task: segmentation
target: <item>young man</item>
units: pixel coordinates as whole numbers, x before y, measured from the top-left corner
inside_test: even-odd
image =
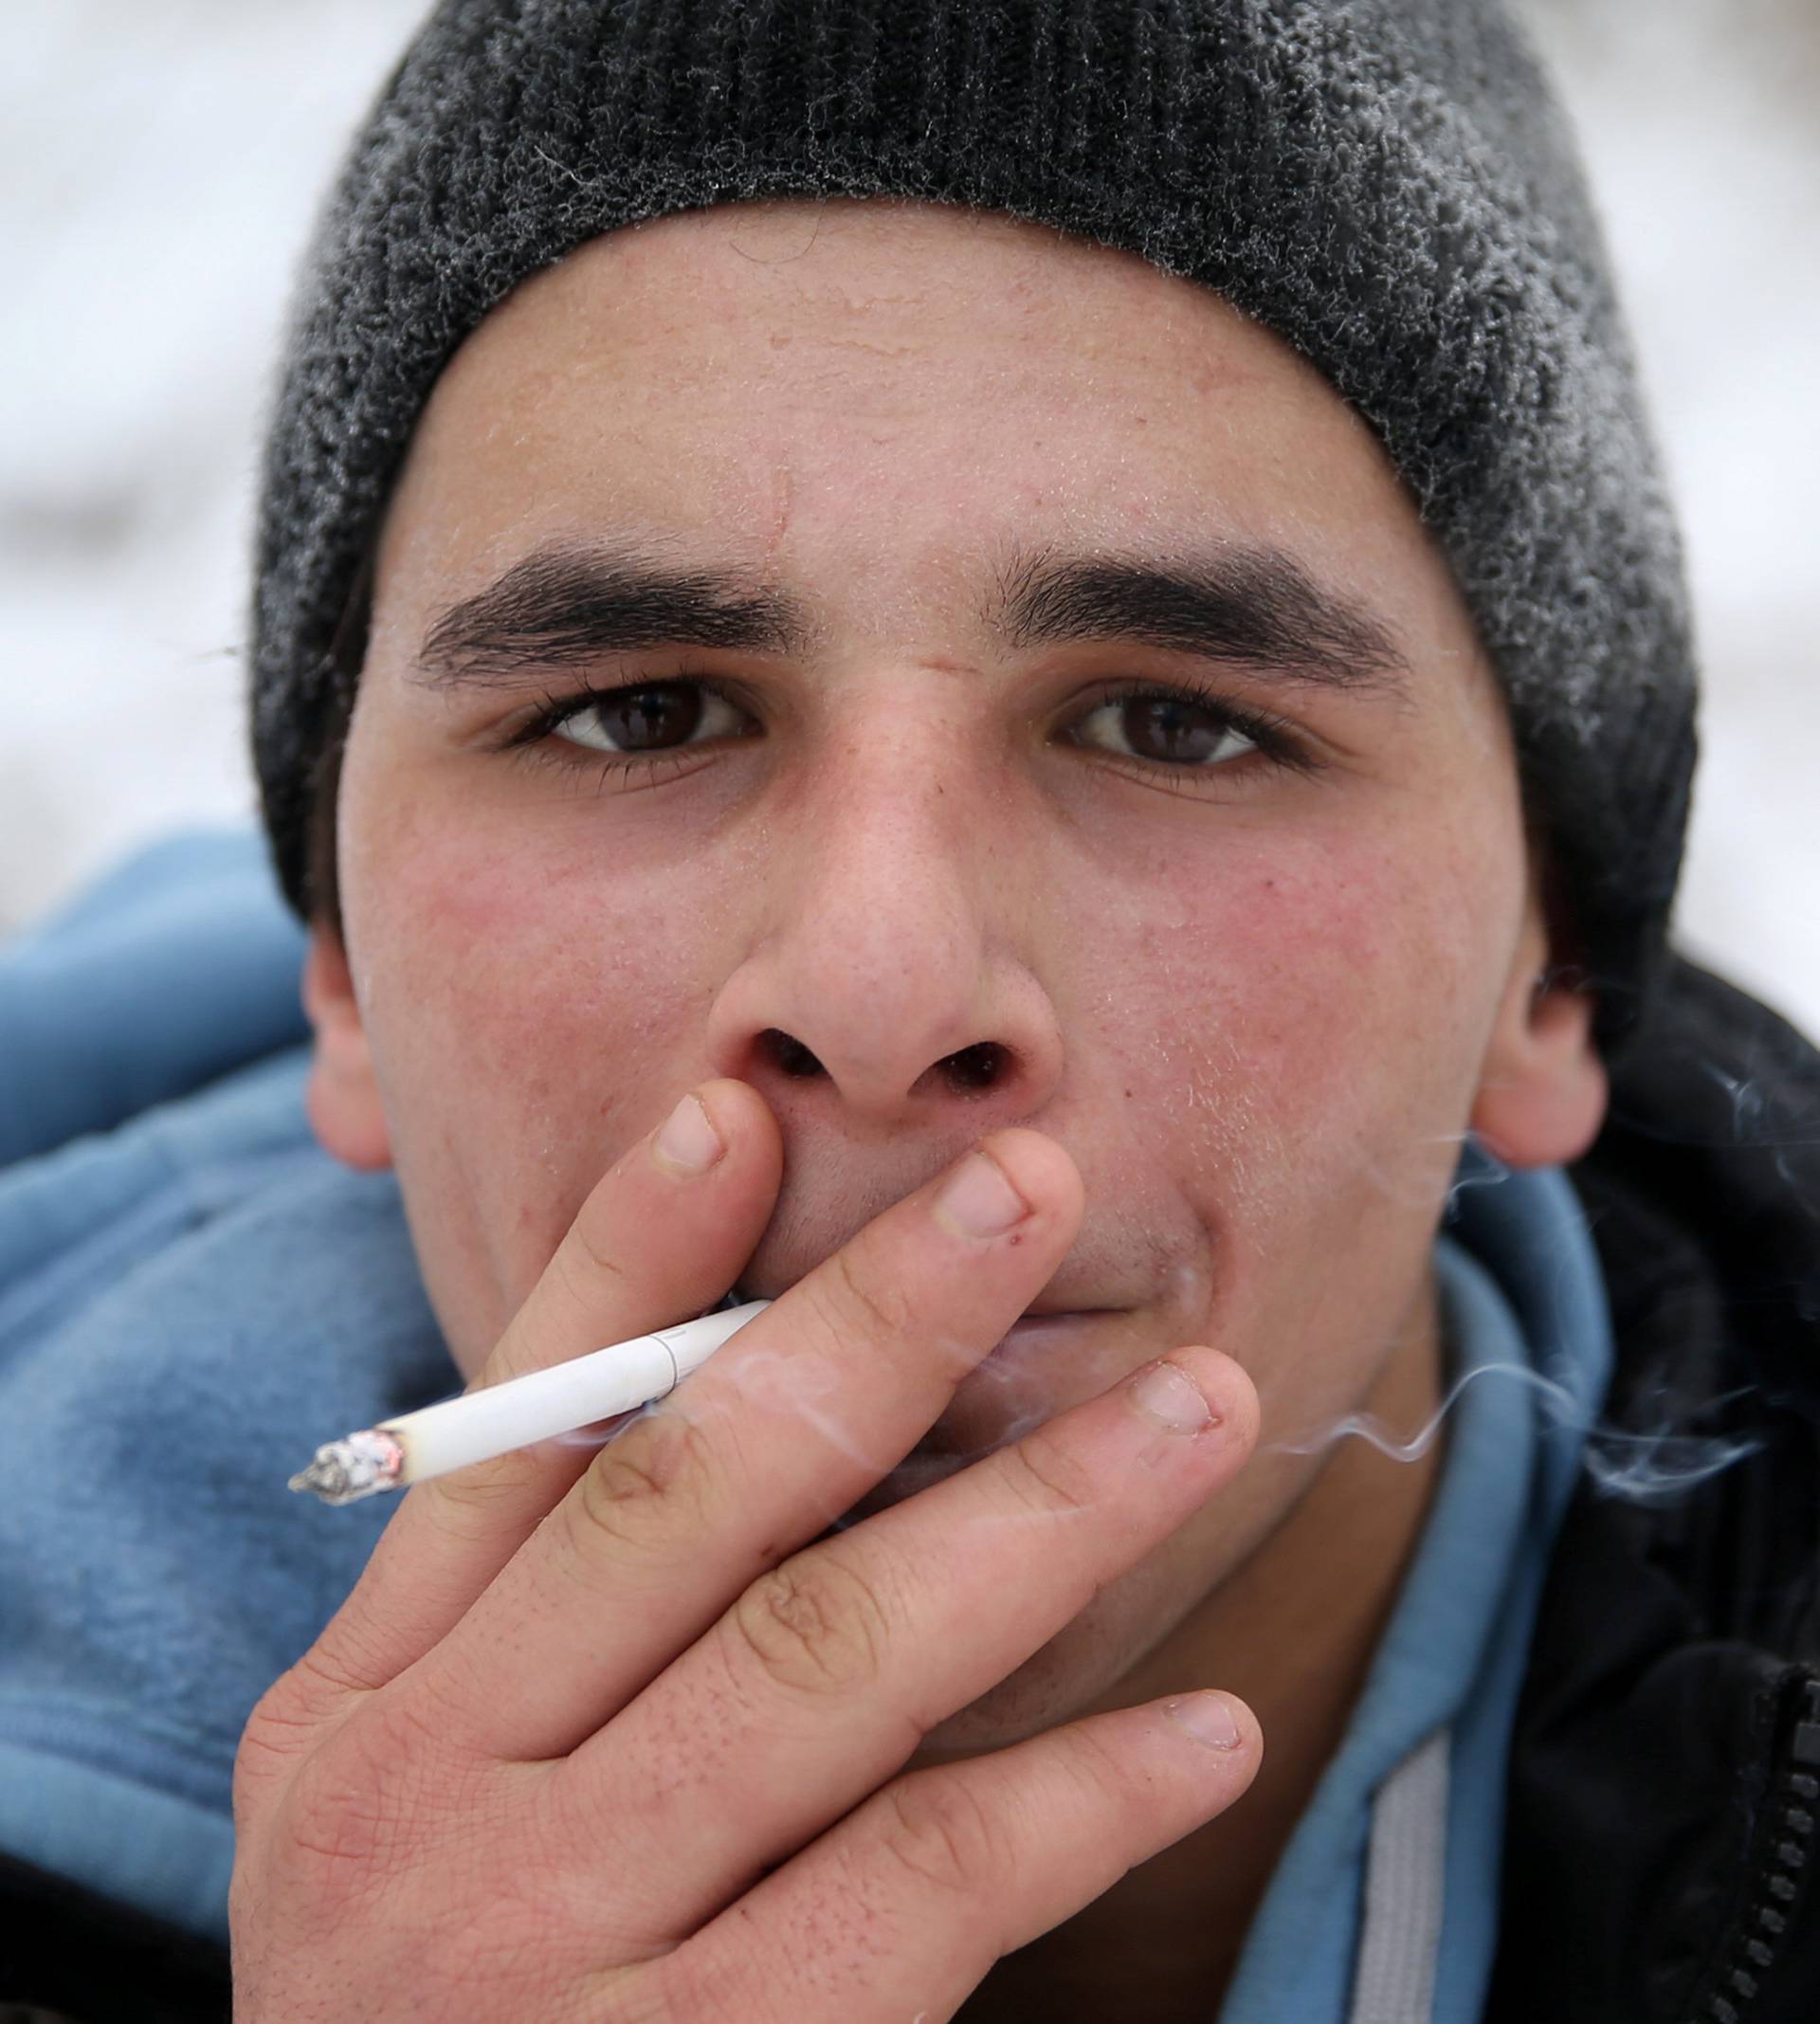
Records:
[[[103,1553],[81,1596],[25,1574],[9,1718],[33,1801],[4,1825],[39,2000],[191,2004],[210,1967],[172,1935],[231,1932],[237,2016],[904,2018],[1791,2017],[1811,2014],[1820,1960],[1804,1908],[1820,1739],[1813,1607],[1811,1195],[1779,1134],[1814,1089],[1814,1057],[1766,1013],[1663,949],[1692,759],[1691,684],[1673,547],[1572,161],[1527,58],[1497,15],[1460,7],[739,10],[446,6],[387,89],[324,226],[271,443],[261,565],[255,735],[274,858],[308,938],[309,1063],[267,1063],[104,1143],[22,1169],[17,1227],[68,1231],[98,1193],[136,1206],[16,1279],[39,1382],[30,1434]],[[546,1444],[410,1493],[375,1546],[366,1513],[276,1508],[273,1486],[316,1440],[469,1378],[490,1384],[710,1307],[731,1291],[775,1304],[614,1441]],[[184,1205],[151,1214],[118,1166],[154,1150]],[[117,1491],[107,1461],[150,1441],[163,1462]],[[1748,1080],[1769,1128],[1711,1115]],[[228,1883],[224,1735],[240,1729]],[[122,1668],[108,1626],[157,1654]]]

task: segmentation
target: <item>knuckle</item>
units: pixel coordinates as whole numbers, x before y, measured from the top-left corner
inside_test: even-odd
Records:
[[[269,1687],[255,1705],[243,1730],[243,1743],[253,1739],[286,1750],[308,1747],[325,1720],[322,1695],[313,1685],[307,1668],[308,1654]]]
[[[539,1308],[546,1303],[568,1310],[586,1331],[612,1340],[611,1304],[625,1293],[631,1280],[626,1267],[609,1252],[602,1218],[592,1203],[585,1206],[553,1253],[533,1299]],[[537,1335],[527,1324],[527,1309],[521,1309],[489,1359],[485,1376],[489,1383],[500,1382],[543,1366]]]
[[[244,1827],[261,1795],[281,1784],[305,1757],[316,1740],[318,1723],[289,1684],[288,1674],[266,1692],[254,1707],[243,1730],[236,1752],[232,1777],[232,1804],[236,1820]]]
[[[863,1691],[877,1681],[883,1668],[887,1638],[886,1614],[876,1591],[864,1576],[822,1551],[785,1561],[749,1585],[722,1621],[740,1670],[755,1663],[770,1686],[818,1698]]]
[[[318,1643],[266,1689],[248,1715],[237,1746],[232,1777],[232,1803],[237,1816],[253,1807],[258,1796],[284,1783],[298,1765],[349,1720],[369,1698],[371,1690],[349,1678]]]
[[[559,1246],[555,1255],[562,1260],[561,1269],[567,1288],[575,1294],[591,1310],[598,1305],[603,1286],[614,1288],[627,1283],[627,1268],[609,1248],[609,1231],[597,1227],[591,1204],[584,1207],[572,1227],[573,1249],[567,1245]]]
[[[586,1569],[600,1558],[603,1548],[648,1548],[654,1541],[678,1530],[694,1535],[708,1519],[716,1475],[712,1443],[702,1429],[679,1411],[668,1408],[648,1414],[599,1451],[560,1505],[577,1563]]]
[[[633,1969],[616,1968],[591,1977],[590,1989],[610,1997],[611,2007],[587,2010],[588,2017],[610,2016],[616,2024],[698,2024],[704,2019],[738,2019],[740,2024],[780,2024],[785,2015],[800,2016],[800,2012],[789,2010],[789,1994],[780,1992],[777,1962],[768,1948],[748,1943],[737,1946],[682,1945]]]
[[[1102,1730],[1092,1723],[1077,1725],[1067,1737],[1069,1747],[1058,1757],[1054,1770],[1059,1788],[1066,1794],[1072,1811],[1084,1819],[1098,1818],[1109,1833],[1126,1814],[1138,1814],[1148,1809],[1152,1796],[1147,1783],[1129,1760],[1110,1746]]]
[[[422,1486],[423,1506],[437,1531],[460,1546],[486,1538],[502,1514],[508,1515],[537,1491],[549,1494],[547,1459],[530,1448],[480,1462]]]
[[[814,1281],[818,1294],[829,1303],[827,1318],[838,1339],[858,1326],[864,1334],[892,1339],[908,1331],[914,1316],[914,1304],[901,1286],[886,1282],[873,1282],[849,1246],[832,1255],[826,1282],[818,1274]]]
[[[386,1875],[408,1865],[411,1842],[447,1804],[434,1802],[447,1781],[432,1723],[404,1696],[375,1696],[356,1720],[349,1721],[330,1742],[300,1762],[281,1808],[283,1838],[293,1859],[310,1870],[318,1888],[335,1896],[358,1892],[374,1875]]]
[[[267,1690],[266,1700],[282,1706],[287,1699],[294,1701],[300,1715],[325,1717],[340,1705],[362,1698],[367,1690],[359,1671],[346,1663],[325,1635],[300,1656],[293,1668]],[[346,1656],[365,1656],[355,1645],[355,1651]]]
[[[1067,1450],[1060,1442],[1038,1435],[1005,1451],[1004,1479],[1012,1494],[1036,1515],[1065,1517],[1082,1515],[1095,1508],[1101,1501],[1101,1488],[1093,1471],[1083,1459]]]
[[[949,1896],[974,1901],[1010,1871],[1010,1851],[1002,1827],[965,1778],[927,1773],[901,1779],[882,1793],[881,1844],[889,1861],[922,1884]]]

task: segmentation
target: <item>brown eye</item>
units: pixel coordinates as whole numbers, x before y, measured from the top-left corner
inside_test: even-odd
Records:
[[[1258,749],[1256,741],[1209,706],[1162,692],[1112,699],[1091,712],[1082,728],[1099,724],[1117,743],[1102,746],[1138,760],[1197,771]]]
[[[673,688],[646,688],[628,692],[591,706],[586,716],[620,749],[640,750],[685,740],[699,722],[702,713],[700,694]]]
[[[597,696],[576,704],[551,727],[555,735],[589,751],[628,756],[668,751],[692,741],[718,711],[731,721],[710,722],[707,736],[735,735],[738,714],[726,700],[691,682],[644,685]]]

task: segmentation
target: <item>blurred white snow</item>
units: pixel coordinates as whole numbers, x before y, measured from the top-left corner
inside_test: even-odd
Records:
[[[253,466],[290,271],[340,146],[423,9],[425,0],[65,0],[11,12],[0,37],[0,238],[7,272],[0,330],[0,932],[42,911],[137,843],[183,823],[252,819],[240,685]],[[1685,531],[1705,668],[1704,753],[1677,925],[1683,944],[1820,1033],[1820,571],[1813,562],[1810,492],[1820,470],[1820,9],[1799,0],[1522,0],[1579,128],[1612,244]]]

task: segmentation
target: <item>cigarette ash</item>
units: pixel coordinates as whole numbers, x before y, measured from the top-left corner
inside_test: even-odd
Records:
[[[402,1444],[381,1430],[363,1430],[319,1447],[310,1466],[290,1479],[288,1487],[295,1492],[312,1492],[329,1505],[343,1505],[397,1486],[406,1457]]]

